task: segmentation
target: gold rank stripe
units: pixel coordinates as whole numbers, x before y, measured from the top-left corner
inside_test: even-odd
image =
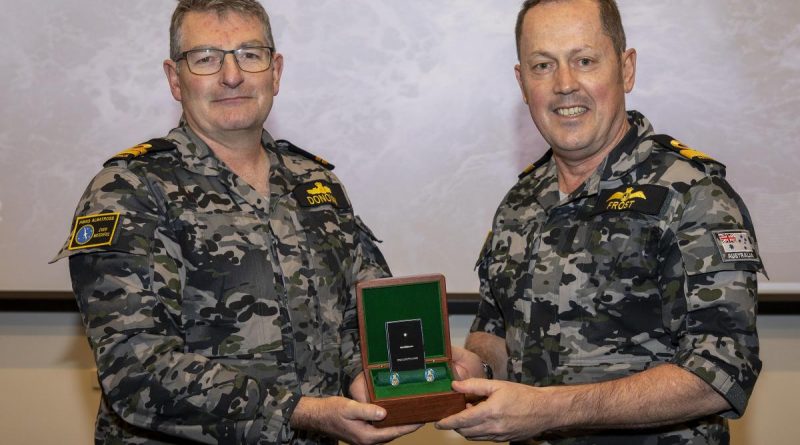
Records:
[[[681,142],[677,140],[673,139],[670,143],[674,148],[678,149],[680,154],[685,157],[689,159],[707,160],[716,161],[712,158],[704,153],[687,146]]]
[[[142,143],[122,151],[116,154],[115,157],[124,157],[122,156],[131,157],[136,157],[146,153],[152,148],[152,144]]]

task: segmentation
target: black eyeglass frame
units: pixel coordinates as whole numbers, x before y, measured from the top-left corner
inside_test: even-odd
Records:
[[[253,73],[259,73],[270,69],[275,52],[274,47],[266,46],[246,46],[230,50],[224,50],[216,48],[200,48],[186,51],[179,53],[177,58],[171,59],[176,63],[186,59],[187,63],[187,67],[192,74],[203,76],[217,74],[223,67],[225,58],[227,54],[232,54],[237,67],[244,72]],[[214,73],[201,74],[195,73],[191,68],[186,55],[197,52],[206,51],[210,51],[208,50],[219,51],[223,53],[219,67]],[[242,68],[236,56],[236,52],[250,49],[265,49],[269,50],[269,54],[267,67],[265,69],[257,71],[249,71]]]

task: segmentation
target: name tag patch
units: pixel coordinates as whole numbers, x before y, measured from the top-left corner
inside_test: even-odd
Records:
[[[714,240],[722,256],[723,262],[743,261],[752,260],[758,260],[749,231],[745,230],[737,230],[733,231],[712,231]]]
[[[118,213],[107,213],[83,216],[77,217],[74,226],[73,232],[68,246],[68,250],[74,250],[111,245],[121,215]]]
[[[326,181],[314,181],[309,183],[305,183],[298,186],[293,190],[292,194],[297,201],[299,206],[304,207],[316,207],[324,205],[331,205],[337,208],[346,209],[350,207],[350,205],[341,186],[337,184],[333,184]]]
[[[608,212],[635,211],[642,213],[653,215],[659,214],[668,192],[667,188],[662,186],[647,184],[641,185],[636,184],[632,185],[626,185],[615,189],[603,190],[601,191],[593,214]]]

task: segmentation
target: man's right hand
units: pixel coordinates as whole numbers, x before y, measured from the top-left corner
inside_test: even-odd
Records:
[[[388,442],[396,438],[412,432],[420,428],[421,424],[377,428],[368,422],[382,420],[386,415],[385,409],[376,405],[360,402],[342,397],[335,396],[323,398],[302,397],[296,407],[291,419],[291,424],[293,428],[319,431],[331,437],[356,445],[364,445]]]

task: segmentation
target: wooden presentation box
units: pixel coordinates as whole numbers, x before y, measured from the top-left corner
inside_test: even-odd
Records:
[[[436,421],[465,409],[465,395],[452,391],[451,386],[454,376],[451,365],[452,361],[444,275],[439,274],[367,280],[357,284],[357,298],[359,321],[361,353],[370,401],[386,409],[387,415],[385,419],[374,424],[380,427]],[[399,321],[411,321],[421,324],[424,352],[424,368],[418,372],[422,377],[426,371],[436,374],[434,382],[418,378],[405,377],[412,371],[399,372],[403,377],[396,386],[391,384],[390,362],[387,333],[389,325]]]

